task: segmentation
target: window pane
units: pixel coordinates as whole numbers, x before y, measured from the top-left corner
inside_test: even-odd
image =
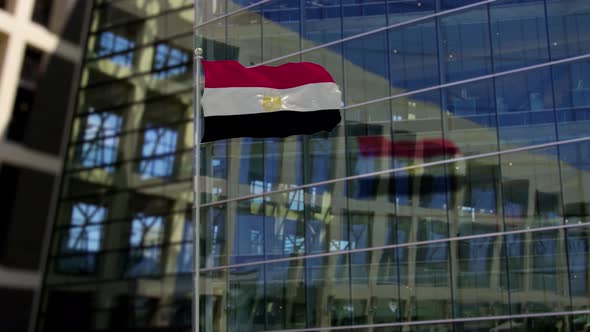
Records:
[[[524,229],[554,225],[559,225],[563,223],[562,215],[562,204],[560,192],[560,180],[557,159],[557,151],[554,147],[524,152],[519,154],[515,153],[501,156],[502,164],[502,172],[503,206],[506,229]]]
[[[590,62],[586,61],[581,61],[557,65],[552,67],[553,82],[555,92],[556,116],[558,124],[558,133],[560,139],[567,139],[586,136],[590,129]]]
[[[262,27],[263,47],[263,61],[265,61],[299,51],[300,47],[299,33],[300,29],[300,4],[298,0],[278,0],[262,5],[263,17]]]
[[[342,0],[342,9],[344,37],[350,36],[376,29],[386,25],[386,2],[377,0],[367,1]]]
[[[498,150],[496,126],[497,121],[494,100],[493,85],[491,80],[485,80],[449,87],[443,90],[443,99],[446,106],[442,107],[447,111],[444,113],[445,129],[445,137],[457,147],[458,151],[461,155],[474,155],[482,153],[493,152]]]
[[[387,38],[386,33],[380,32],[369,36],[349,41],[344,43],[344,56],[346,60],[344,65],[345,85],[344,90],[345,104],[350,105],[378,98],[384,97],[389,95],[390,89],[388,66]]]
[[[552,90],[551,89],[551,75],[549,69],[540,69],[502,77],[496,78],[496,100],[498,113],[500,145],[501,149],[513,148],[517,146],[522,146],[545,143],[556,140],[555,123],[555,115]],[[515,86],[523,87],[515,90]]]
[[[262,34],[261,36],[262,23],[261,10],[262,6],[258,6],[245,11],[240,12],[227,18],[227,44],[234,46],[235,50],[238,54],[232,55],[228,55],[228,59],[235,59],[245,66],[249,66],[257,64],[262,61]]]
[[[435,20],[430,20],[422,23],[389,30],[389,52],[391,71],[391,78],[392,94],[396,94],[436,85],[439,83],[439,64],[436,34]]]
[[[506,263],[504,257],[499,255],[503,244],[503,238],[495,236],[452,242],[450,246],[455,246],[458,253],[455,267],[457,278],[456,288],[454,292],[454,300],[456,304],[455,317],[474,317],[504,315],[509,315],[509,298],[508,289],[500,286],[500,280],[506,276]]]
[[[498,72],[548,61],[548,43],[544,1],[538,0],[526,1],[514,0],[496,2],[490,5],[490,15],[494,70]]]
[[[450,82],[485,75],[491,72],[489,28],[488,25],[488,11],[486,6],[481,6],[476,9],[461,13],[448,16],[443,16],[439,21],[441,33],[440,37],[442,45],[440,49],[444,74],[443,78],[445,82]]]
[[[303,1],[304,10],[303,13],[304,19],[302,22],[302,48],[304,49],[343,38],[342,37],[342,29],[341,0],[322,0],[321,2],[315,1]]]
[[[590,27],[590,3],[584,0],[570,0],[568,1],[547,1],[547,9],[549,36],[549,41],[551,49],[551,56],[553,60],[584,54],[590,53],[590,37],[586,32]]]

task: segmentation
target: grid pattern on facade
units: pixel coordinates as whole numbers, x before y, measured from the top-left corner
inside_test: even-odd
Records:
[[[342,122],[333,132],[279,139],[231,139],[201,145],[201,319],[201,331],[493,331],[510,330],[583,331],[589,323],[589,240],[590,90],[590,5],[582,0],[395,1],[309,0],[224,1],[198,1],[195,34],[206,60],[235,59],[248,66],[308,60],[326,66],[346,96]],[[135,328],[189,329],[191,321],[192,243],[192,87],[193,9],[191,1],[154,1],[142,7],[135,1],[95,1],[94,17],[80,89],[48,271],[40,331],[49,331],[64,314],[54,303],[80,303],[81,327],[88,330]]]

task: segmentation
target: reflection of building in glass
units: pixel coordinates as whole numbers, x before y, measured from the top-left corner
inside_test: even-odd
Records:
[[[343,122],[331,133],[280,139],[236,139],[202,144],[201,192],[201,331],[330,331],[336,328],[357,331],[585,331],[590,325],[588,257],[590,162],[589,98],[585,90],[590,81],[590,5],[583,0],[414,1],[276,0],[274,1],[198,1],[196,37],[208,60],[235,59],[246,65],[310,61],[326,66],[344,92]],[[80,89],[44,290],[38,331],[57,331],[76,307],[75,330],[189,330],[191,322],[192,278],[192,89],[193,6],[191,1],[154,1],[150,6],[138,0],[96,1]],[[344,178],[391,169],[396,172],[349,179]],[[74,239],[83,235],[88,243],[74,246]]]

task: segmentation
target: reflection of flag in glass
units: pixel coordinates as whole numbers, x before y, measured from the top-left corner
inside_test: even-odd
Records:
[[[394,141],[382,136],[360,136],[358,140],[361,155],[377,157],[381,156],[425,159],[445,156],[452,157],[459,155],[461,150],[452,142],[448,140],[436,138],[428,138],[415,141]]]
[[[204,131],[203,142],[236,137],[283,137],[300,134],[310,134],[321,131],[331,131],[341,120],[339,109],[342,105],[341,92],[331,76],[322,66],[308,62],[290,63],[275,67],[269,66],[261,66],[246,68],[236,61],[202,61],[205,74],[205,88],[202,99],[204,115]]]
[[[358,136],[357,140],[359,151],[355,169],[356,174],[365,174],[378,170],[376,164],[389,163],[389,167],[399,168],[414,165],[425,163],[435,160],[442,160],[446,158],[455,158],[461,155],[460,150],[452,141],[438,138],[429,138],[414,140],[405,140],[393,141],[383,136]],[[432,207],[444,205],[446,201],[445,196],[447,189],[446,179],[450,179],[446,176],[430,174],[429,181],[423,180],[423,185],[430,186],[430,203],[423,203]],[[409,178],[417,176],[421,176],[424,171],[423,167],[396,173],[396,197],[406,201],[411,192]],[[360,180],[358,198],[375,196],[377,179],[372,178]],[[462,175],[466,171],[463,162],[455,162],[451,171],[453,176]]]

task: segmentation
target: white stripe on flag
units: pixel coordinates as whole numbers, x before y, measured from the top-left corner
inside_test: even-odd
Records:
[[[284,110],[297,111],[302,112],[335,109],[340,109],[342,106],[342,100],[341,93],[338,87],[335,83],[313,83],[287,89],[278,89],[259,87],[244,87],[210,88],[205,88],[202,98],[202,104],[205,116],[222,116],[264,113]]]

